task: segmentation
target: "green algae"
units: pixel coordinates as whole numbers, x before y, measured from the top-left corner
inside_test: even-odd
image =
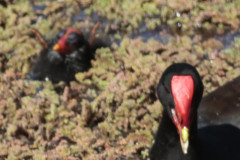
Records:
[[[0,115],[0,157],[10,159],[117,159],[121,158],[132,159],[147,159],[149,150],[162,113],[162,107],[156,96],[156,86],[162,73],[167,66],[175,62],[186,62],[195,66],[198,70],[205,86],[205,95],[239,75],[240,61],[239,49],[240,42],[238,38],[225,50],[224,44],[215,38],[206,38],[199,31],[208,33],[214,31],[221,33],[231,30],[236,30],[239,26],[240,4],[238,0],[231,3],[223,1],[195,1],[190,4],[188,0],[154,1],[125,1],[106,0],[88,1],[51,1],[47,2],[37,1],[33,4],[39,6],[44,5],[45,9],[34,11],[29,1],[22,0],[17,2],[11,1],[6,1],[7,7],[0,5]],[[63,82],[55,84],[49,81],[39,81],[27,80],[28,74],[42,47],[30,32],[30,28],[36,28],[49,40],[56,35],[59,30],[67,26],[77,27],[89,32],[94,24],[90,18],[79,21],[72,21],[71,16],[75,16],[83,10],[89,15],[95,13],[112,20],[112,27],[117,29],[115,36],[119,40],[124,35],[129,35],[141,25],[145,24],[148,29],[155,29],[162,25],[169,27],[174,36],[170,37],[169,43],[163,44],[153,39],[144,42],[140,39],[131,39],[124,36],[119,46],[115,44],[110,47],[101,48],[96,51],[95,58],[92,62],[92,68],[85,72],[76,74],[77,82],[72,82],[68,85]],[[108,30],[103,30],[103,35],[108,33]]]

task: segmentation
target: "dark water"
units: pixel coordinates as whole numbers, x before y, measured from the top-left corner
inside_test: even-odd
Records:
[[[33,3],[31,3],[31,7],[35,10],[33,11],[44,10],[46,7],[46,5],[36,5]]]
[[[170,29],[166,26],[161,26],[157,27],[153,30],[148,29],[146,25],[145,24],[141,24],[134,32],[130,34],[129,38],[133,39],[140,38],[145,42],[146,42],[150,39],[154,39],[163,44],[167,44],[169,41],[170,37],[172,37],[172,35],[170,33]]]
[[[240,32],[231,32],[227,33],[224,33],[226,34],[216,36],[216,40],[217,39],[223,43],[224,45],[224,49],[225,49],[229,48],[231,43],[233,42],[235,38],[240,38]]]

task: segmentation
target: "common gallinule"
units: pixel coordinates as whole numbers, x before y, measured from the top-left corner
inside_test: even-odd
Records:
[[[32,31],[37,35],[40,41],[44,48],[33,67],[31,75],[31,79],[42,80],[49,79],[54,82],[64,81],[68,82],[75,79],[75,74],[78,72],[82,72],[88,70],[91,65],[91,61],[94,57],[94,52],[97,47],[105,46],[103,44],[101,45],[93,43],[95,37],[93,35],[89,41],[85,39],[83,34],[78,28],[69,27],[63,30],[58,33],[56,38],[49,43],[44,43],[44,41],[37,31],[33,29]],[[95,26],[93,30],[97,30],[95,29],[99,26]],[[94,34],[92,31],[92,35]]]
[[[163,105],[164,109],[162,119],[158,129],[154,143],[150,151],[149,156],[151,160],[236,160],[240,159],[240,130],[234,126],[226,124],[220,125],[211,125],[198,129],[197,120],[197,109],[202,97],[203,89],[203,85],[197,70],[191,65],[183,63],[176,63],[167,68],[160,80],[157,89],[158,97]]]

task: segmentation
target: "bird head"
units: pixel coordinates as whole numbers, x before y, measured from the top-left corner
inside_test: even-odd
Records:
[[[200,77],[196,69],[192,66],[188,64],[184,63],[176,63],[167,68],[163,74],[160,80],[157,91],[160,100],[164,107],[167,111],[169,116],[172,120],[176,128],[179,135],[180,139],[181,146],[184,154],[187,154],[188,150],[189,142],[189,138],[191,135],[191,129],[193,121],[197,119],[197,108],[201,99],[203,91],[203,85]]]
[[[82,32],[76,28],[70,27],[69,27],[64,30],[60,31],[57,36],[58,40],[58,42],[53,46],[53,50],[54,50],[63,55],[65,55],[69,54],[73,51],[77,49],[86,43]]]

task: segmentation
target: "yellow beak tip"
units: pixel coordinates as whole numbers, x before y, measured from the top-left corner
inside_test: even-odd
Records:
[[[189,135],[189,129],[185,127],[182,129],[182,137],[184,142],[188,141]]]

